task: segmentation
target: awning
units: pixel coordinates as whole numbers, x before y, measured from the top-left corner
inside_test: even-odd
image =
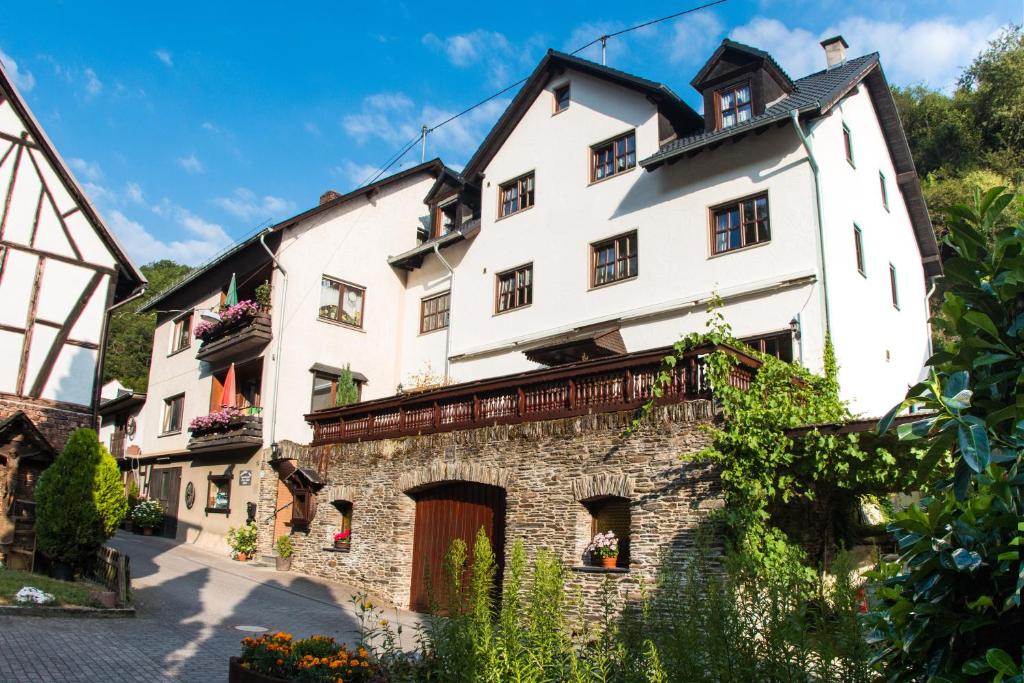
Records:
[[[585,360],[624,354],[626,349],[618,326],[601,326],[592,328],[581,328],[536,342],[522,350],[529,360],[549,366],[560,365]]]

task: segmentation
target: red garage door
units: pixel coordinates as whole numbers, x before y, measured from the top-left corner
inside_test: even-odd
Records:
[[[453,539],[462,539],[468,547],[470,564],[477,531],[481,528],[485,529],[495,553],[500,577],[504,559],[505,491],[500,487],[468,482],[450,482],[433,487],[416,495],[416,507],[411,590],[411,608],[422,613],[429,610],[431,589],[436,600],[442,600],[444,593],[443,560]],[[427,586],[428,574],[431,586]]]

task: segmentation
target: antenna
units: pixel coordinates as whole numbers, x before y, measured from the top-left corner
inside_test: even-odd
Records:
[[[606,51],[607,41],[609,37],[608,35],[604,35],[600,37],[601,45],[601,62],[602,66],[606,66]]]
[[[427,125],[423,123],[421,130],[421,163],[425,162],[426,148],[426,140],[429,129]]]

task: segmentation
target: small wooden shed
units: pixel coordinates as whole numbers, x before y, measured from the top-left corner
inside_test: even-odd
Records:
[[[35,487],[39,476],[55,459],[56,451],[24,412],[19,411],[0,421],[0,553],[5,565],[13,569],[33,570],[36,556],[35,529]]]

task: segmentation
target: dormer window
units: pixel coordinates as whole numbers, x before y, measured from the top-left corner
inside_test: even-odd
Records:
[[[453,198],[446,202],[438,204],[435,208],[434,217],[433,237],[440,237],[446,235],[457,227],[458,205],[457,198]]]
[[[750,82],[719,90],[716,94],[716,99],[718,103],[719,123],[719,129],[725,129],[750,120],[753,116]]]
[[[559,113],[568,109],[571,101],[570,94],[570,84],[565,84],[553,90],[554,102],[554,108],[553,113]]]

